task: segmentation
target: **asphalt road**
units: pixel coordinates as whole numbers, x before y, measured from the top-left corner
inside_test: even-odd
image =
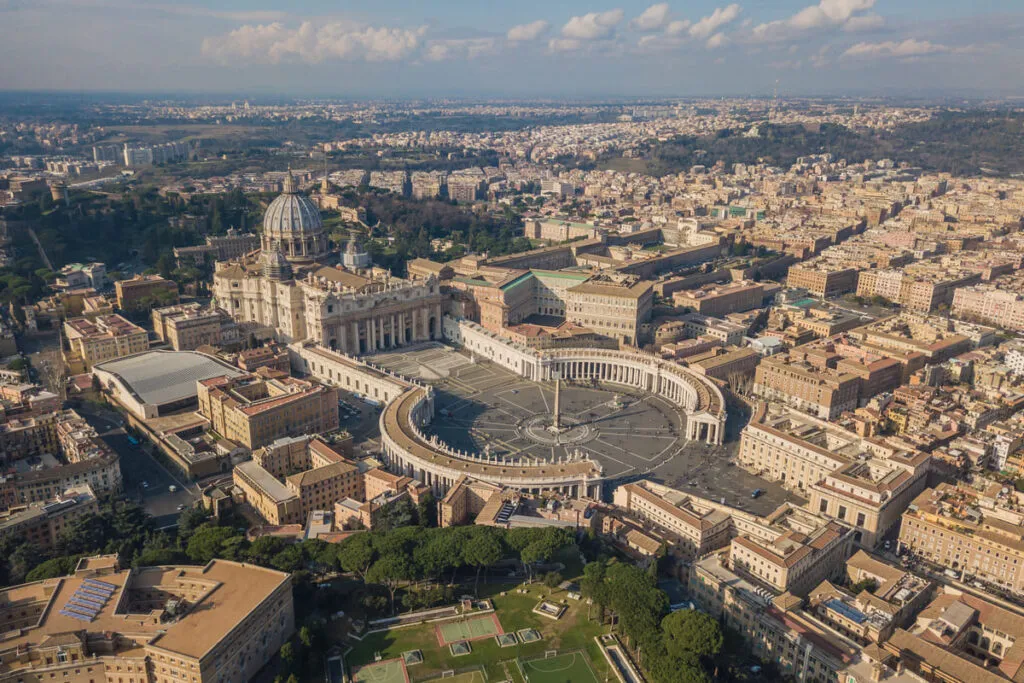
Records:
[[[97,431],[104,440],[119,454],[125,494],[141,504],[146,512],[155,518],[158,527],[170,526],[175,524],[182,508],[196,504],[200,495],[197,486],[167,468],[140,445],[132,444],[125,430],[120,426],[121,417],[112,411],[96,413],[79,410],[81,414]],[[171,485],[175,487],[174,493],[170,489]]]

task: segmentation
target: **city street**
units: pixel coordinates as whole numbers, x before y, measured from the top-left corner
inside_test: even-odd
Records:
[[[198,487],[169,469],[140,445],[132,444],[129,436],[121,425],[122,418],[114,411],[90,412],[84,409],[78,410],[101,436],[120,456],[120,466],[124,483],[124,491],[127,496],[141,503],[146,512],[156,518],[157,527],[173,526],[181,512],[178,507],[195,505],[199,498]],[[175,491],[171,493],[170,486],[175,486]]]

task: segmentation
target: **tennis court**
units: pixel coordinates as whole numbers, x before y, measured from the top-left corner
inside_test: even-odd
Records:
[[[401,658],[396,658],[362,666],[353,672],[352,676],[354,683],[409,683],[409,678],[404,663]]]
[[[492,613],[437,624],[435,628],[439,645],[443,647],[455,642],[476,640],[494,636],[504,632],[496,614]]]
[[[549,657],[519,662],[524,679],[528,683],[598,683],[598,680],[582,652],[572,652]]]

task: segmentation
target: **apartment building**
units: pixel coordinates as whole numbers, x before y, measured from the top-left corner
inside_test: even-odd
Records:
[[[735,312],[741,312],[761,307],[764,297],[764,286],[760,283],[744,280],[721,285],[709,285],[693,290],[676,291],[673,295],[673,302],[678,307],[686,307],[702,315],[720,316]]]
[[[976,595],[944,587],[917,616],[915,622],[895,631],[883,646],[885,650],[900,659],[907,671],[919,674],[927,680],[948,683],[1002,683],[1021,679],[1024,673],[1024,616]]]
[[[728,553],[724,551],[706,556],[695,563],[691,572],[688,587],[691,598],[700,607],[740,634],[749,644],[752,654],[762,659],[775,662],[784,674],[794,680],[816,683],[830,683],[837,680],[843,683],[924,683],[924,679],[900,675],[884,664],[890,655],[862,648],[859,643],[845,637],[807,611],[801,609],[802,601],[791,594],[776,595],[731,570],[728,565]]]
[[[742,533],[731,540],[729,552],[729,568],[734,572],[777,593],[789,593],[803,597],[824,580],[837,580],[842,576],[846,559],[853,553],[853,534],[847,526],[810,513],[802,509],[789,507],[780,510],[770,515],[755,533]]]
[[[954,293],[958,288],[981,282],[981,273],[975,272],[951,271],[941,267],[913,269],[909,267],[901,270],[863,271],[859,276],[856,294],[866,297],[880,296],[899,304],[909,311],[928,313],[943,305],[949,306],[953,301]]]
[[[900,521],[900,516],[914,498],[926,485],[930,456],[900,444],[894,445],[880,439],[865,439],[836,425],[787,408],[761,404],[742,433],[738,457],[739,465],[760,476],[777,481],[809,500],[808,509],[852,527],[854,543],[871,548]]]
[[[148,333],[142,328],[119,315],[99,315],[95,319],[83,318],[75,318],[64,322],[64,332],[70,349],[65,354],[65,362],[74,374],[90,370],[95,364],[143,352],[149,348]]]
[[[68,489],[48,502],[38,502],[14,506],[0,512],[0,540],[11,538],[32,543],[44,550],[51,549],[72,526],[76,520],[86,515],[95,514],[98,510],[97,500],[92,490],[86,483]]]
[[[827,298],[836,296],[856,290],[859,269],[835,266],[821,262],[806,262],[802,264],[791,266],[788,272],[787,281],[787,286],[791,288],[804,288],[812,295],[822,298]]]
[[[156,275],[138,275],[131,279],[114,282],[118,309],[125,311],[137,311],[152,307],[156,304],[165,305],[175,304],[179,302],[177,284]]]
[[[216,346],[226,341],[237,341],[238,335],[237,328],[232,322],[230,316],[216,309],[204,309],[199,303],[189,303],[153,309],[151,314],[154,330],[161,340],[170,344],[175,351],[193,350],[205,345]],[[223,339],[227,331],[230,339]]]
[[[1010,330],[1019,331],[1024,330],[1024,295],[1016,291],[1010,291],[987,285],[976,285],[957,289],[954,294],[951,309],[951,315],[964,319],[978,321]]]
[[[674,552],[688,559],[694,559],[727,544],[730,538],[731,522],[729,515],[714,507],[702,506],[699,502],[677,491],[646,482],[639,482],[616,487],[614,494],[614,504],[634,517],[666,533]]]
[[[226,438],[251,449],[268,444],[281,437],[334,431],[338,426],[337,389],[314,381],[293,378],[262,368],[257,373],[233,377],[221,376],[197,382],[199,413],[210,421],[211,429]]]
[[[811,364],[803,354],[792,352],[763,359],[756,369],[753,393],[766,400],[776,400],[822,418],[831,419],[846,411],[857,409],[860,392],[861,378],[852,372]]]
[[[963,576],[970,576],[1017,593],[1024,592],[1024,516],[1012,509],[1012,493],[1003,494],[1001,488],[996,485],[996,491],[979,491],[964,485],[955,486],[943,483],[920,493],[904,515],[899,537],[900,546],[918,556]]]

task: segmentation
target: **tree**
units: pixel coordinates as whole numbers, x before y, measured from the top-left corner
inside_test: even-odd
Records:
[[[543,581],[546,586],[551,589],[557,589],[563,581],[562,573],[552,571],[546,573],[543,578]]]
[[[367,580],[366,574],[376,557],[376,552],[373,546],[372,538],[369,533],[359,533],[349,538],[341,544],[337,554],[337,559],[341,568],[345,571],[357,573],[363,580]]]
[[[219,556],[225,543],[236,534],[232,528],[214,526],[210,524],[205,524],[196,530],[188,542],[186,552],[190,559],[199,563],[204,564]]]
[[[690,652],[700,657],[710,658],[715,656],[721,651],[723,644],[723,635],[718,621],[706,613],[685,609],[670,613],[662,620],[661,625],[667,649],[670,653],[684,651]]]
[[[438,523],[437,518],[437,502],[432,493],[428,491],[421,497],[417,507],[417,523],[422,527],[436,527]]]
[[[26,574],[25,581],[30,582],[59,577],[68,575],[73,572],[78,563],[79,557],[74,555],[54,558],[43,562],[39,564]]]
[[[210,516],[207,510],[203,507],[188,507],[179,515],[177,528],[178,534],[178,538],[184,541],[188,539],[196,529],[210,520]]]
[[[607,580],[607,565],[602,561],[595,561],[587,564],[584,568],[584,575],[580,582],[581,594],[599,607],[599,622],[603,621],[604,608],[610,603],[609,586]],[[590,612],[588,607],[588,619],[590,616]]]
[[[392,615],[395,613],[395,594],[400,583],[408,579],[411,573],[411,568],[406,556],[394,553],[380,557],[366,572],[365,581],[382,585],[389,591]]]
[[[475,527],[477,532],[473,534],[463,549],[463,560],[468,564],[477,568],[474,590],[474,594],[478,594],[478,586],[480,573],[483,568],[494,564],[500,560],[503,555],[501,543],[488,527]]]

